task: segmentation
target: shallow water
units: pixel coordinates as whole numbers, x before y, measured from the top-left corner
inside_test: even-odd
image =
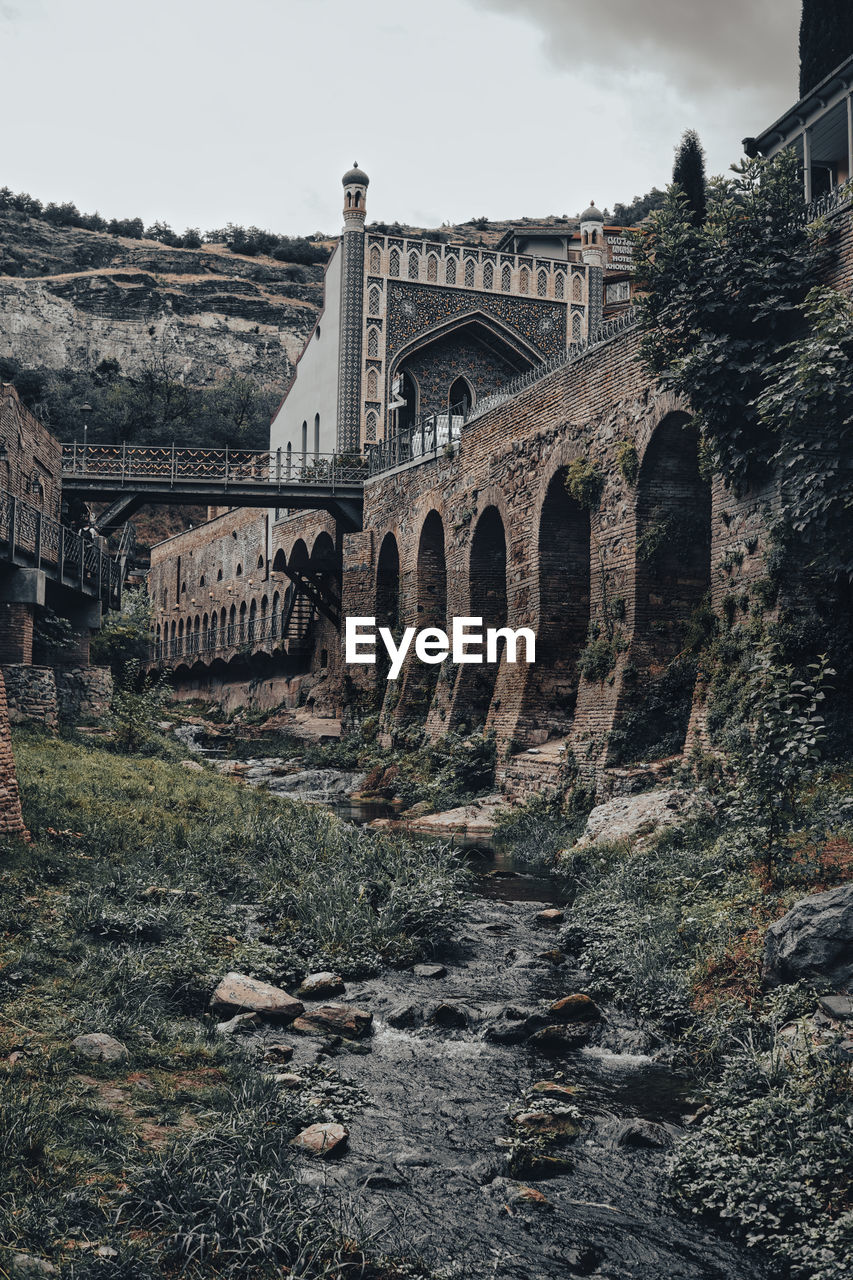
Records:
[[[447,967],[445,978],[423,978],[410,971],[388,971],[377,978],[349,984],[341,1000],[374,1013],[368,1052],[353,1055],[310,1038],[269,1030],[261,1038],[294,1044],[293,1071],[333,1054],[335,1069],[363,1090],[369,1100],[350,1122],[349,1150],[340,1160],[322,1164],[307,1160],[299,1166],[301,1179],[352,1206],[362,1232],[377,1232],[379,1248],[421,1258],[454,1280],[557,1280],[591,1275],[606,1280],[773,1280],[773,1269],[711,1228],[677,1211],[665,1195],[668,1151],[618,1145],[626,1121],[636,1118],[657,1122],[675,1137],[691,1109],[687,1086],[666,1064],[664,1051],[643,1028],[608,1008],[587,1046],[552,1057],[523,1042],[494,1042],[557,998],[583,988],[583,975],[539,956],[556,945],[555,933],[536,925],[537,910],[562,898],[558,883],[515,866],[511,848],[477,840],[466,851],[476,875],[476,893],[452,945],[438,950],[435,959]],[[510,1114],[525,1109],[524,1092],[543,1079],[572,1086],[582,1128],[577,1139],[557,1150],[569,1163],[559,1176],[540,1181],[508,1177],[505,1144],[511,1133]],[[336,797],[331,808],[356,823],[386,815]],[[451,1004],[465,1025],[450,1029],[431,1020],[438,1005]],[[548,1208],[516,1201],[518,1185],[534,1185],[547,1197]],[[249,781],[262,781],[262,768]]]

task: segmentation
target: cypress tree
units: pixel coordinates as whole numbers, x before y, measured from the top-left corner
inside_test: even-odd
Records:
[[[853,53],[853,4],[848,0],[803,0],[799,39],[800,69],[799,94],[802,98],[842,62]]]
[[[696,226],[703,226],[706,216],[706,187],[704,150],[695,130],[686,130],[676,151],[673,173],[673,183],[679,186],[687,198],[692,217]]]

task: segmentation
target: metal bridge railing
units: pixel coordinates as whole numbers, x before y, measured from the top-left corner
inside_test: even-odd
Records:
[[[118,608],[121,602],[122,574],[120,564],[91,540],[45,515],[41,511],[5,490],[0,490],[0,559],[22,566],[45,570],[52,578],[95,596],[109,607]]]
[[[332,453],[295,454],[284,449],[270,450],[181,448],[174,444],[166,446],[102,445],[73,442],[62,445],[62,477],[112,482],[121,488],[132,488],[139,483],[163,483],[167,488],[196,480],[220,486],[255,484],[272,488],[285,488],[289,485],[315,485],[326,489],[361,483],[366,475],[366,462],[357,457]]]
[[[367,446],[369,471],[371,476],[410,461],[434,457],[462,434],[465,427],[493,409],[507,402],[556,370],[578,362],[590,351],[610,341],[621,333],[634,328],[637,322],[637,311],[632,306],[615,318],[603,323],[592,338],[571,345],[567,350],[543,362],[507,383],[499,390],[481,399],[472,410],[463,405],[453,406],[447,412],[422,415],[413,425],[380,442]]]

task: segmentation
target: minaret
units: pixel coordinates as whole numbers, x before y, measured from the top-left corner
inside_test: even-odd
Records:
[[[582,247],[582,259],[589,269],[588,291],[589,305],[587,330],[588,338],[592,339],[601,327],[603,311],[604,273],[604,216],[592,200],[589,207],[580,215],[580,224]]]
[[[342,260],[338,397],[337,447],[340,452],[360,453],[360,417],[364,273],[364,231],[366,208],[366,193],[370,178],[356,164],[343,177],[344,196],[342,250]]]

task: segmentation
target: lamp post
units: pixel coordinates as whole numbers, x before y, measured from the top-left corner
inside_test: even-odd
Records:
[[[92,405],[85,404],[79,407],[81,412],[84,416],[83,425],[83,470],[85,471],[87,463],[88,420],[88,416],[92,411]]]

